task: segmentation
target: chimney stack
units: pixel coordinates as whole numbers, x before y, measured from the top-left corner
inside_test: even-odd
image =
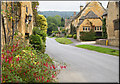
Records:
[[[80,12],[83,8],[83,6],[80,6]]]
[[[74,12],[74,18],[76,16],[76,12]]]

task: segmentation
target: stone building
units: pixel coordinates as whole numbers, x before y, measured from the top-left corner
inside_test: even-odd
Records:
[[[4,1],[1,3],[1,7],[3,14],[1,16],[1,42],[2,46],[11,39],[10,36],[10,35],[14,34],[11,32],[15,32],[13,31],[17,30],[21,33],[22,33],[24,40],[26,35],[27,36],[28,36],[32,34],[33,24],[33,16],[32,3],[31,1],[27,1],[15,2]],[[9,19],[6,17],[10,15],[5,12],[6,10],[11,13],[9,14],[11,15],[11,14],[13,15],[9,18],[11,19]],[[10,9],[10,8],[12,8],[14,9]],[[11,10],[13,11],[11,12],[10,10]],[[16,3],[16,8],[15,6]],[[14,4],[14,8],[13,6]]]
[[[102,27],[101,29],[102,23],[102,19],[101,15],[103,15],[103,14],[106,10],[105,9],[100,2],[96,1],[90,1],[92,2],[87,2],[86,6],[83,8],[83,6],[80,6],[80,11],[72,21],[73,23],[74,21],[74,26],[76,27],[77,35],[77,40],[80,40],[80,32],[88,32],[92,29],[94,29],[94,30],[96,33],[96,35],[102,35]]]
[[[108,2],[107,8],[107,12],[106,12],[101,16],[104,18],[106,18],[106,23],[107,35],[108,45],[113,46],[119,46],[119,29],[120,31],[119,22],[119,11],[120,5],[119,7],[119,2],[113,1],[112,2]],[[102,44],[102,42],[97,42],[100,43]],[[104,43],[103,45],[105,45]]]
[[[71,23],[69,22],[68,26],[69,25],[72,23],[72,25],[74,25],[76,29],[77,35],[77,40],[81,41],[80,40],[80,32],[88,32],[92,29],[94,29],[94,31],[95,31],[97,35],[102,35],[102,27],[101,29],[102,23],[102,17],[101,17],[106,10],[102,5],[100,2],[96,1],[90,1],[92,2],[87,2],[85,7],[81,6],[80,7],[80,11],[71,21]]]

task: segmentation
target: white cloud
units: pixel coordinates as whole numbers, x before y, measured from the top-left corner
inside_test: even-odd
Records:
[[[80,11],[80,5],[86,6],[84,5],[86,5],[86,1],[39,1],[39,6],[38,10],[43,11]],[[107,6],[107,2],[109,1],[100,1],[106,9]]]

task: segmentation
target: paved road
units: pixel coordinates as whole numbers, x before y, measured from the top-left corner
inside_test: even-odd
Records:
[[[68,45],[60,44],[53,39],[55,38],[47,38],[47,44],[46,53],[53,58],[59,62],[65,62],[67,64],[67,68],[61,71],[58,77],[59,82],[119,82],[119,57],[105,54],[80,48],[79,48],[72,46]]]

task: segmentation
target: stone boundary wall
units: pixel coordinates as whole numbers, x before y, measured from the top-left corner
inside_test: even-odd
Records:
[[[105,45],[106,45],[106,40],[108,40],[108,46],[112,46],[119,47],[119,39],[98,39],[97,41],[96,39],[96,44]]]

